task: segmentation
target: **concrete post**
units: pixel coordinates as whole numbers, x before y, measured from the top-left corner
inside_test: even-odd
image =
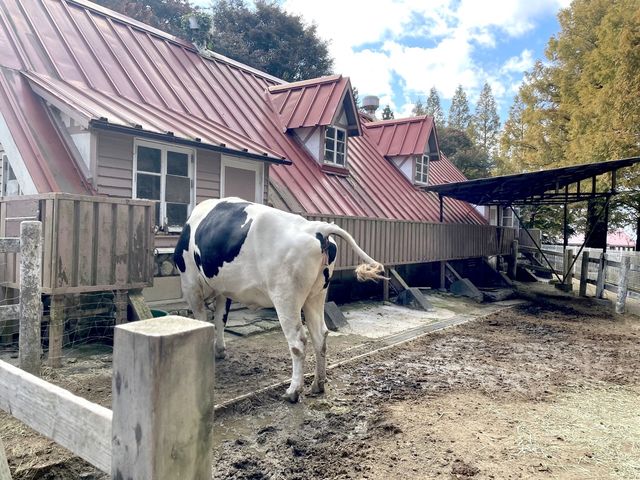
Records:
[[[168,480],[177,479],[210,479],[212,475],[211,459],[213,410],[214,351],[214,328],[212,324],[176,316],[169,316],[116,326],[115,330],[113,367],[112,478]]]
[[[630,264],[630,257],[624,255],[621,259],[620,274],[617,294],[617,298],[615,308],[616,313],[621,314],[625,312],[626,296],[627,298]]]
[[[127,323],[128,317],[127,313],[128,297],[128,292],[125,290],[116,290],[114,296],[114,302],[116,313],[116,317],[115,321],[116,325]]]
[[[19,339],[19,362],[20,368],[34,375],[39,375],[41,366],[41,320],[42,314],[41,283],[42,242],[41,221],[26,221],[21,223],[20,230],[20,241],[21,245],[19,310],[20,314]]]
[[[11,480],[11,475],[8,464],[3,443],[0,438],[0,480]]]
[[[574,266],[572,266],[574,258],[574,249],[567,249],[566,254],[564,258],[564,273],[565,271],[564,283],[568,291],[571,291],[573,288]]]
[[[580,280],[579,295],[582,296],[586,296],[587,285],[589,265],[589,261],[590,255],[589,251],[583,249],[582,255],[581,270]]]

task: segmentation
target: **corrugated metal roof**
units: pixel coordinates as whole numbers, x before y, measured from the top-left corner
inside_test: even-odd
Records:
[[[269,87],[270,96],[275,110],[280,117],[283,126],[283,130],[307,127],[325,126],[334,123],[336,115],[346,98],[348,103],[348,118],[352,135],[359,135],[361,131],[356,107],[351,93],[351,87],[349,79],[340,75],[334,75],[315,79],[278,85]]]
[[[18,71],[0,66],[0,110],[13,139],[38,192],[54,192],[59,191],[82,194],[92,193],[90,186],[84,181],[84,177],[77,168],[66,144],[52,123],[47,111],[32,93],[27,82]]]
[[[109,96],[97,90],[51,78],[45,75],[29,72],[24,72],[33,90],[44,99],[61,110],[74,112],[70,116],[80,117],[87,127],[92,121],[99,120],[105,123],[126,126],[136,130],[141,135],[151,132],[165,135],[169,132],[174,139],[190,140],[205,148],[209,146],[218,147],[225,147],[231,151],[253,154],[260,159],[282,163],[283,155],[238,134],[225,126],[206,118],[195,118],[176,112],[160,109],[153,105],[134,102],[122,97]]]
[[[171,124],[179,119],[191,128],[185,134],[205,138],[211,122],[258,146],[263,146],[293,161],[291,166],[275,166],[271,168],[270,180],[294,210],[300,208],[311,213],[438,221],[438,196],[418,190],[380,152],[375,142],[365,129],[362,136],[349,139],[348,152],[349,177],[327,174],[289,132],[284,132],[282,122],[274,108],[269,88],[278,85],[277,79],[212,53],[201,54],[192,46],[173,37],[84,1],[72,0],[32,0],[27,7],[22,0],[3,0],[0,4],[0,64],[54,79],[66,87],[81,91],[87,89],[105,99],[112,99],[111,107],[117,110],[109,117],[126,116],[120,121],[156,123],[160,114]],[[467,204],[447,202],[447,221],[482,223],[484,219]],[[139,106],[138,119],[128,109],[117,105]],[[166,128],[164,122],[155,128]]]
[[[388,120],[365,123],[364,125],[370,137],[376,144],[381,153],[386,156],[398,156],[419,155],[425,152],[429,138],[434,129],[434,125],[433,118],[429,116],[419,116],[415,117],[393,120]]]

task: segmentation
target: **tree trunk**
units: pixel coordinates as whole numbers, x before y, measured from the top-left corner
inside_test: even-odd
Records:
[[[603,213],[601,214],[603,208],[605,208],[605,200],[600,198],[591,200],[588,202],[586,234],[587,237],[592,230],[593,232],[589,240],[584,246],[594,248],[605,249],[606,247],[608,225],[606,221],[606,215]]]

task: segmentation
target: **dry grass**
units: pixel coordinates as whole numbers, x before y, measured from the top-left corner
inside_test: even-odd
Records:
[[[515,458],[532,455],[544,457],[557,478],[597,479],[606,474],[607,478],[630,479],[640,478],[640,388],[591,382],[584,385],[571,387],[568,391],[560,395],[549,404],[543,405],[522,418],[517,427],[516,442],[510,453]],[[569,455],[573,458],[567,457],[567,445],[571,446]]]

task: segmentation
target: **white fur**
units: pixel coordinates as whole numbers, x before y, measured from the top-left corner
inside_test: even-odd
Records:
[[[309,221],[299,216],[258,204],[251,204],[245,209],[252,222],[247,236],[238,256],[229,263],[224,263],[217,275],[209,279],[197,268],[192,254],[199,248],[195,244],[195,235],[199,224],[220,201],[244,202],[236,197],[218,200],[208,200],[199,204],[192,213],[188,221],[191,231],[188,251],[183,252],[186,269],[181,275],[182,291],[197,319],[207,321],[205,301],[215,298],[216,358],[225,358],[225,345],[223,331],[223,319],[226,297],[252,308],[274,307],[289,345],[293,366],[292,382],[286,393],[288,399],[295,402],[302,390],[306,337],[301,320],[301,310],[305,315],[305,322],[316,354],[316,373],[312,388],[313,393],[323,392],[326,378],[326,337],[328,333],[324,320],[324,305],[326,297],[324,267],[329,268],[329,276],[333,274],[335,262],[328,266],[315,233],[320,232],[326,237],[331,234],[341,235],[366,262],[379,265],[362,251],[348,234],[338,227],[327,223]]]

